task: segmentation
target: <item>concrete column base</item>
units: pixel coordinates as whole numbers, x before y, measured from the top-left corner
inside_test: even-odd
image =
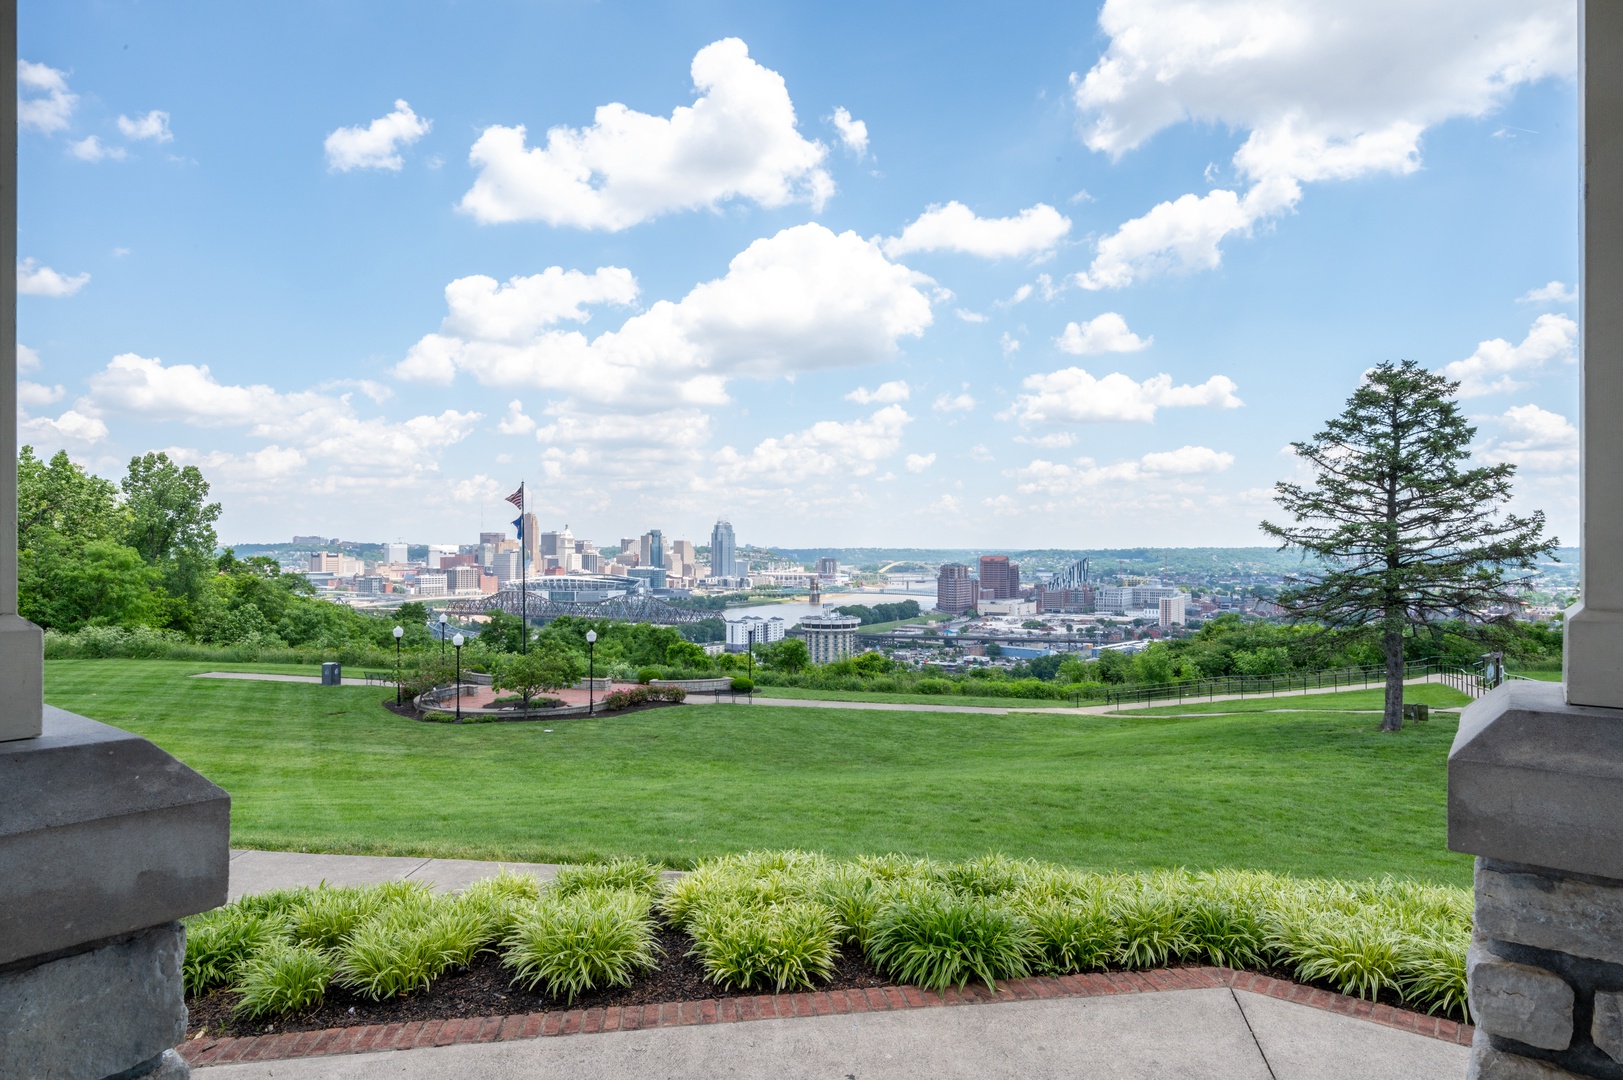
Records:
[[[166,1061],[163,1054],[184,1040],[187,1022],[182,980],[186,936],[179,923],[169,923],[62,957],[0,969],[0,1015],[6,1023],[6,1037],[0,1041],[0,1077],[102,1077],[186,1077],[190,1071],[176,1054]]]
[[[38,737],[42,731],[43,699],[43,634],[38,626],[14,614],[0,615],[0,684],[7,691],[0,703],[0,742]]]

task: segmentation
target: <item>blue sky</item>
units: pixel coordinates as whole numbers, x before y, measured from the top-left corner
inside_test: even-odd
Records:
[[[224,505],[222,540],[277,540],[297,533],[455,543],[506,520],[501,498],[525,479],[542,520],[603,541],[648,530],[703,538],[720,514],[750,543],[1058,547],[1258,543],[1272,483],[1298,468],[1284,447],[1336,412],[1364,370],[1381,359],[1411,357],[1460,380],[1482,459],[1518,462],[1520,508],[1544,508],[1562,539],[1576,540],[1577,171],[1574,10],[1565,0],[1338,4],[1314,0],[1117,0],[1095,5],[863,5],[444,3],[244,5],[24,2],[20,18],[22,438],[116,477],[131,454],[159,448],[202,467]]]

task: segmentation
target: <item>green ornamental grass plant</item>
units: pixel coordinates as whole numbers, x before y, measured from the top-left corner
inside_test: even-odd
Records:
[[[890,978],[936,990],[1035,972],[1049,974],[1194,963],[1289,971],[1300,979],[1366,998],[1384,996],[1433,1013],[1465,1018],[1465,955],[1471,935],[1471,898],[1468,891],[1397,879],[1338,881],[1238,870],[1105,875],[995,855],[953,863],[890,855],[843,860],[794,850],[741,853],[708,859],[674,882],[663,882],[653,864],[630,860],[568,870],[549,888],[530,876],[507,873],[476,883],[458,897],[437,897],[415,884],[285,891],[246,898],[188,921],[186,986],[195,995],[225,984],[240,994],[239,1013],[253,1017],[307,1008],[334,982],[374,998],[420,992],[446,971],[472,962],[484,950],[499,951],[515,985],[573,1000],[588,989],[626,985],[658,963],[652,912],[688,935],[692,949],[717,987],[773,991],[817,986],[831,978],[843,949],[857,949]]]
[[[544,896],[513,928],[504,943],[504,966],[513,970],[513,984],[530,990],[541,988],[572,1003],[581,992],[607,986],[627,986],[637,974],[657,967],[658,950],[648,917],[649,897],[630,890],[589,889],[562,896]]]

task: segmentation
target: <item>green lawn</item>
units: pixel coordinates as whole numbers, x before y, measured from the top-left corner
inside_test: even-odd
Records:
[[[904,626],[916,626],[950,622],[953,616],[944,613],[930,612],[910,619],[898,620],[867,624],[858,629],[857,634],[874,634],[888,632]]]
[[[1371,715],[1333,712],[1196,717],[1090,716],[1030,713],[1007,716],[717,705],[665,709],[612,718],[555,722],[549,735],[540,724],[430,725],[398,718],[380,708],[383,688],[190,679],[209,664],[104,660],[47,662],[48,701],[148,736],[232,792],[234,846],[553,861],[638,853],[678,865],[722,851],[800,846],[839,855],[893,851],[957,858],[994,850],[1094,868],[1239,866],[1351,878],[1389,873],[1468,885],[1471,860],[1444,851],[1444,764],[1456,722],[1444,717],[1395,735],[1380,735]]]
[[[912,693],[896,693],[810,689],[794,687],[765,686],[756,688],[755,696],[819,700],[846,701],[857,703],[895,703],[946,706],[980,706],[1015,709],[1028,708],[1071,708],[1070,702],[1066,700],[964,695],[931,695]]]
[[[1175,716],[1217,713],[1266,713],[1281,710],[1311,710],[1321,712],[1355,712],[1378,713],[1384,708],[1384,689],[1363,689],[1317,694],[1301,694],[1199,702],[1182,705],[1123,706],[1119,711],[1121,715]],[[1457,709],[1472,700],[1466,695],[1443,684],[1415,684],[1404,687],[1405,703],[1429,705],[1433,708]]]

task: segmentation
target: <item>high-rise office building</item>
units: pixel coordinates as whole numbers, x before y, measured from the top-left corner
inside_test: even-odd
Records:
[[[980,589],[984,591],[991,590],[995,599],[1004,599],[1017,597],[1020,591],[1019,576],[1019,565],[1011,563],[1007,556],[981,556],[980,561]]]
[[[500,586],[505,587],[511,582],[516,584],[520,578],[520,552],[515,549],[498,552],[492,562],[492,569]]]
[[[976,584],[967,565],[955,563],[941,565],[938,573],[937,592],[937,609],[945,614],[956,615],[976,606]]]
[[[479,541],[480,545],[484,545],[488,544],[494,547],[498,546],[507,539],[505,531],[496,531],[494,532],[481,532],[479,535]]]
[[[665,559],[664,544],[661,530],[651,529],[640,538],[639,547],[639,565],[645,567],[651,567],[663,570],[665,566]]]
[[[526,512],[521,517],[523,534],[522,547],[526,562],[535,565],[539,565],[539,535],[538,522],[533,512]]]
[[[670,571],[677,576],[693,576],[697,560],[695,545],[689,540],[678,540],[671,543],[668,558]]]
[[[385,543],[384,548],[384,562],[394,564],[405,564],[408,560],[408,546],[404,543]]]
[[[712,577],[733,578],[743,576],[737,560],[734,529],[726,518],[719,518],[713,528],[710,543],[710,573]]]
[[[620,554],[627,557],[624,561],[629,562],[631,558],[639,556],[639,550],[640,546],[638,538],[634,537],[622,537],[619,542],[620,546]]]
[[[554,532],[541,532],[540,537],[540,555],[545,556],[561,556],[575,553],[575,541],[567,524],[562,531]]]

